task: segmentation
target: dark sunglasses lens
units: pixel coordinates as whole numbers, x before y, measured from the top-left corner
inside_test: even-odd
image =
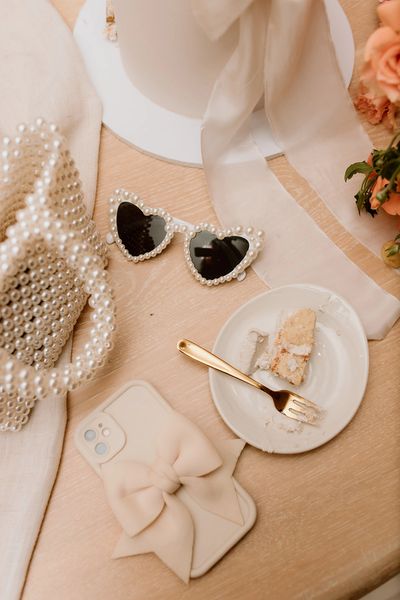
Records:
[[[243,260],[249,248],[249,244],[247,240],[240,236],[231,236],[220,240],[213,234],[207,231],[201,231],[194,236],[190,242],[190,255],[194,266],[199,273],[203,277],[208,280],[212,280],[226,275],[233,271],[236,266]]]
[[[166,223],[164,219],[157,215],[144,215],[140,208],[129,202],[122,202],[118,207],[116,220],[118,235],[123,244],[130,254],[135,257],[152,251],[163,241],[166,235],[165,227]]]

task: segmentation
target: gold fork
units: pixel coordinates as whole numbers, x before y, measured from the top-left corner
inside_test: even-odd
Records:
[[[286,390],[272,390],[242,372],[214,354],[191,341],[186,339],[183,339],[178,342],[177,347],[179,351],[191,358],[210,367],[251,385],[264,392],[271,397],[277,410],[288,417],[304,423],[315,424],[321,413],[321,409],[314,403],[293,392]]]

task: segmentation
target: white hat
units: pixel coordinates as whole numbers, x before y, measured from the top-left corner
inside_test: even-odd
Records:
[[[106,13],[106,0],[86,0],[77,20],[74,34],[92,80],[103,105],[103,122],[118,136],[139,149],[163,159],[193,166],[201,166],[200,132],[202,119],[213,84],[234,46],[238,34],[234,26],[217,42],[209,41],[196,22],[187,0],[113,0],[116,15],[118,42],[112,42],[105,37]],[[325,0],[339,65],[346,85],[350,83],[354,62],[354,44],[350,26],[338,0]],[[263,110],[257,110],[252,115],[252,132],[258,145],[266,157],[280,154],[280,149],[273,139]]]

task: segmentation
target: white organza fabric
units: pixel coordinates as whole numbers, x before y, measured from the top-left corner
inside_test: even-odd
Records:
[[[381,339],[400,316],[400,302],[381,288],[343,254],[284,188],[269,168],[250,134],[249,117],[264,94],[265,110],[275,136],[290,162],[317,192],[343,225],[369,249],[378,254],[382,242],[392,238],[395,226],[386,215],[380,215],[372,225],[367,216],[359,217],[352,200],[357,182],[344,184],[343,175],[347,164],[367,157],[372,147],[354,112],[337,66],[323,0],[191,0],[194,13],[202,27],[212,39],[218,38],[239,18],[239,43],[217,80],[210,98],[202,128],[202,154],[207,180],[217,214],[225,226],[238,222],[244,224],[257,223],[266,233],[266,245],[263,253],[254,265],[257,274],[268,284],[274,286],[289,283],[312,283],[332,289],[348,300],[358,311],[369,339]],[[231,160],[233,148],[237,157],[240,149],[240,160]]]

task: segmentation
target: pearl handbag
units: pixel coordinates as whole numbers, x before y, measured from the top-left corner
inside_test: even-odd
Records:
[[[37,119],[33,125],[20,125],[15,139],[4,138],[1,156],[0,189],[0,431],[18,431],[27,421],[34,403],[50,395],[62,395],[90,377],[104,361],[112,345],[112,337],[115,326],[114,302],[106,270],[106,249],[86,211],[78,172],[63,139],[56,126]],[[83,350],[76,355],[71,363],[55,366],[58,359],[88,298],[92,308],[90,337]]]

